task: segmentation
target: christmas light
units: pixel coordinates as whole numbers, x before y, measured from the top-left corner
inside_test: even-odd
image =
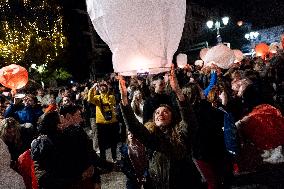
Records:
[[[4,36],[0,36],[0,57],[2,57],[5,64],[18,63],[22,61],[25,57],[29,56],[28,51],[30,47],[31,43],[35,43],[35,45],[41,46],[46,49],[47,53],[44,60],[37,60],[45,64],[52,62],[64,49],[66,45],[67,40],[63,33],[63,29],[62,25],[63,19],[61,15],[61,8],[53,3],[48,3],[48,1],[35,2],[28,0],[22,0],[17,6],[23,6],[23,11],[20,18],[16,13],[15,15],[9,4],[9,0],[5,0],[0,2],[0,10],[1,8],[0,16],[3,16],[4,21],[0,22],[0,28],[3,32]],[[35,39],[33,42],[31,39]]]

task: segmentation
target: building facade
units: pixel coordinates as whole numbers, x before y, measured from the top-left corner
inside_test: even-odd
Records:
[[[284,33],[284,25],[279,25],[281,26],[277,26],[260,30],[256,31],[260,34],[259,35],[255,40],[255,44],[257,44],[263,42],[267,44],[272,44],[270,43],[278,42],[278,44],[281,40],[281,35],[283,35]]]

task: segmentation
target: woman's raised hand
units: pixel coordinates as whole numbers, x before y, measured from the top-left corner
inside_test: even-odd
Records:
[[[184,101],[185,99],[184,95],[182,94],[182,90],[181,90],[176,77],[175,72],[174,64],[172,64],[171,67],[171,73],[169,79],[172,90],[175,92],[179,100],[180,101]]]
[[[122,102],[122,103],[124,106],[128,105],[127,89],[126,86],[125,81],[123,77],[124,76],[119,75],[118,77],[119,81],[119,86]]]

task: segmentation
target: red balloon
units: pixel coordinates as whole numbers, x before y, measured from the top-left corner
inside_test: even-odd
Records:
[[[11,64],[11,65],[4,67],[0,69],[0,83],[4,86],[13,90],[19,89],[23,87],[27,84],[28,80],[28,73],[26,69],[25,68],[15,64]]]
[[[263,59],[268,53],[269,55],[269,46],[267,44],[263,43],[259,43],[258,46],[257,44],[255,48],[256,56],[261,56]]]
[[[271,149],[284,144],[284,118],[279,110],[272,106],[267,104],[263,104],[254,108],[252,112],[248,114],[248,118],[246,119],[241,127],[241,131],[245,137],[251,140],[259,149],[264,150]]]

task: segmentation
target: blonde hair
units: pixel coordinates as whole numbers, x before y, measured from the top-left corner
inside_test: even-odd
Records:
[[[16,129],[15,130],[15,139],[14,137],[13,142],[17,145],[15,146],[20,146],[22,143],[21,137],[20,128],[19,122],[14,119],[15,118],[10,117],[8,118],[4,118],[6,119],[1,120],[0,125],[0,137],[4,142],[7,141],[7,129],[12,128]]]

